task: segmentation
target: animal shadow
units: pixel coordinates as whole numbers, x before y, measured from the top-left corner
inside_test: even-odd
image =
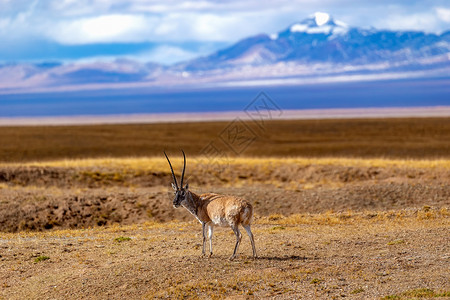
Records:
[[[276,256],[262,256],[255,258],[258,260],[278,261],[303,261],[312,260],[312,258],[306,257],[304,256],[290,255],[288,256],[280,256],[282,257]]]

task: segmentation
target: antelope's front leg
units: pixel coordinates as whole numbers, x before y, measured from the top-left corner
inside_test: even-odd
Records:
[[[202,249],[202,256],[205,256],[205,252],[206,238],[206,231],[205,233],[206,227],[206,223],[203,223],[202,221],[202,234],[203,238]]]
[[[213,254],[212,245],[213,227],[211,223],[210,223],[208,227],[208,233],[210,249],[209,256],[210,258]]]

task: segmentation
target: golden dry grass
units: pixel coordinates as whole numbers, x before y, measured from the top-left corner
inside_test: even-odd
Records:
[[[435,168],[450,169],[450,159],[406,159],[360,158],[340,158],[328,157],[320,158],[290,157],[267,157],[263,158],[253,157],[241,157],[225,159],[220,159],[214,160],[214,164],[221,165],[238,166],[259,166],[263,168],[275,168],[281,165],[293,165],[300,166],[317,165],[338,166],[361,167],[379,167],[383,168],[388,167],[411,168]],[[126,170],[149,170],[157,172],[167,171],[167,160],[163,157],[130,157],[126,158],[100,158],[78,159],[70,159],[42,161],[34,161],[22,163],[12,163],[0,162],[0,167],[34,166],[41,167],[83,168],[92,167]],[[187,158],[189,163],[194,168],[202,164],[208,163],[209,158],[204,156],[191,156]],[[173,165],[182,165],[183,161],[180,155],[172,155],[171,160]]]
[[[438,209],[425,206],[420,209],[358,212],[349,211],[342,213],[327,212],[319,214],[294,214],[289,216],[285,216],[280,214],[274,214],[267,216],[255,216],[254,224],[261,225],[291,226],[293,229],[299,225],[313,225],[322,226],[349,225],[365,227],[365,226],[384,225],[396,225],[416,227],[425,222],[433,221],[436,226],[450,225],[450,213],[449,208],[445,207]],[[14,233],[1,232],[1,238],[10,240],[35,238],[36,239],[93,236],[105,236],[116,233],[131,231],[162,229],[179,229],[182,231],[199,227],[197,221],[184,222],[176,221],[160,223],[160,222],[149,221],[141,224],[125,225],[115,224],[108,227],[94,227],[82,229],[59,229],[48,231],[22,231]],[[272,227],[275,231],[278,227]],[[427,226],[431,226],[430,222]]]

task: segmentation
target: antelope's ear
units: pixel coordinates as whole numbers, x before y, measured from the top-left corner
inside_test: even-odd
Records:
[[[176,191],[177,189],[176,185],[173,183],[171,183],[173,189]]]
[[[185,190],[188,190],[189,187],[187,182],[186,184],[185,186]]]

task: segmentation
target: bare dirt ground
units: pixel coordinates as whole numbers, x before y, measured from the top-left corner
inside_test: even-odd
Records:
[[[115,226],[105,229],[67,230],[38,233],[5,234],[0,241],[1,279],[0,297],[7,299],[170,299],[203,298],[254,299],[266,298],[277,299],[412,299],[438,297],[444,299],[450,298],[449,271],[450,258],[449,235],[449,211],[444,209],[439,210],[426,208],[419,210],[399,210],[386,213],[298,215],[290,218],[274,216],[257,220],[253,227],[259,258],[255,260],[251,259],[251,247],[247,236],[243,237],[239,258],[233,261],[226,260],[232,251],[235,238],[229,230],[217,229],[214,238],[214,256],[208,259],[200,257],[201,248],[200,224],[193,222],[176,222],[127,226]]]

